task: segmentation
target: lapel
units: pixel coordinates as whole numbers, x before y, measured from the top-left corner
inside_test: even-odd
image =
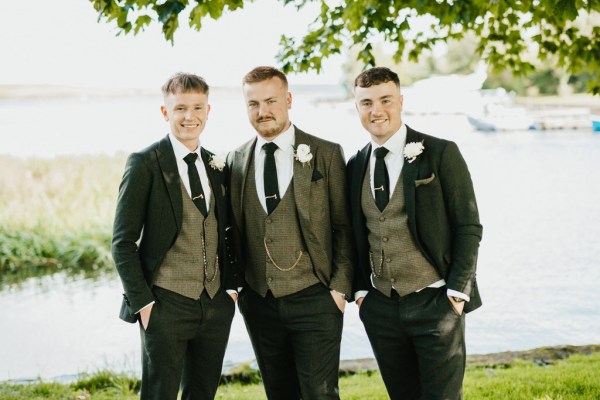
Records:
[[[422,157],[418,156],[411,164],[406,159],[403,164],[402,173],[403,184],[406,212],[407,212],[409,228],[415,239],[418,243],[418,238],[416,224],[416,217],[415,212],[416,208],[415,193],[415,181],[417,178],[420,164]],[[419,133],[407,126],[407,132],[406,143],[416,142],[423,140]]]
[[[353,167],[352,176],[354,177],[352,181],[351,194],[351,201],[355,209],[360,210],[361,208],[361,200],[362,186],[363,182],[369,162],[370,158],[371,150],[371,143],[369,142],[366,146],[357,153]]]
[[[159,141],[156,153],[158,162],[171,203],[172,210],[176,220],[178,233],[180,230],[182,225],[183,213],[183,207],[180,182],[180,177],[174,152],[168,136],[169,135]]]
[[[231,195],[233,217],[237,222],[239,226],[243,225],[242,213],[244,201],[244,195],[246,179],[249,167],[250,160],[252,160],[252,155],[254,151],[257,139],[255,138],[246,143],[240,150],[236,150],[234,154],[234,159],[232,164],[231,177],[231,183],[230,187]]]
[[[203,147],[201,147],[201,157],[204,164],[207,175],[215,201],[215,216],[218,220],[218,212],[220,211],[221,203],[224,195],[223,191],[224,191],[222,175],[223,175],[221,171],[214,169],[210,166],[210,160],[212,157],[214,155]],[[210,199],[207,200],[210,202]]]
[[[295,144],[296,148],[300,144],[305,144],[310,146],[310,150],[313,155],[313,158],[309,165],[304,166],[295,159],[293,163],[293,172],[294,198],[302,226],[309,227],[310,217],[309,213],[310,209],[310,193],[313,170],[316,166],[317,154],[318,148],[306,133],[295,127]]]

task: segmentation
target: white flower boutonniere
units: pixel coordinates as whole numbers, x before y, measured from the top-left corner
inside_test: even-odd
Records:
[[[308,164],[309,165],[313,157],[312,153],[310,151],[310,146],[305,144],[300,144],[296,147],[294,147],[294,155],[295,159],[302,163],[303,167]]]
[[[225,157],[220,155],[212,155],[209,161],[209,164],[212,168],[217,170],[222,171],[225,166]]]
[[[425,148],[423,144],[423,141],[419,142],[411,142],[406,144],[404,150],[404,156],[407,160],[410,164],[411,163],[422,153]]]

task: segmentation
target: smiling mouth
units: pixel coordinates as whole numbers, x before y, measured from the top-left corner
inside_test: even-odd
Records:
[[[182,124],[182,127],[187,128],[195,128],[199,127],[199,124]]]
[[[377,124],[381,124],[387,122],[387,119],[375,119],[370,121],[372,122],[370,123]]]
[[[261,119],[260,119],[256,122],[260,123],[274,121],[274,119],[272,118],[263,118]]]

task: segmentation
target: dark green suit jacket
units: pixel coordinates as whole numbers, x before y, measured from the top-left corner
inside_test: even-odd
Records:
[[[404,195],[409,228],[417,246],[446,282],[448,288],[467,294],[471,300],[464,306],[467,313],[482,305],[476,281],[476,269],[478,249],[482,233],[472,181],[466,164],[455,143],[420,133],[407,126],[407,142],[423,142],[424,150],[411,164],[405,159],[401,176],[404,184]],[[354,282],[354,292],[361,290],[372,290],[370,276],[368,234],[366,226],[366,220],[361,207],[361,193],[363,181],[370,158],[371,146],[370,143],[349,160],[347,171],[354,233],[358,259]]]
[[[139,152],[131,154],[128,158],[120,187],[113,229],[112,254],[125,291],[120,317],[127,322],[135,322],[140,309],[154,300],[151,289],[155,275],[169,249],[174,243],[181,229],[183,216],[183,207],[179,173],[173,149],[168,136]],[[230,270],[229,256],[226,250],[226,231],[229,225],[226,187],[227,179],[227,170],[220,171],[209,166],[209,160],[214,155],[201,147],[201,156],[204,163],[215,201],[215,214],[218,221],[219,244],[218,248],[221,273],[221,286],[227,289],[236,289],[235,280]]]

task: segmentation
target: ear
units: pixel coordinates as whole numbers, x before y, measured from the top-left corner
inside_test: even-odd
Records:
[[[291,92],[287,92],[286,98],[287,106],[288,109],[291,109],[292,105],[292,96]]]
[[[168,115],[168,113],[166,108],[163,104],[160,108],[161,110],[161,112],[165,119],[165,121],[168,121],[169,120]]]
[[[206,110],[207,118],[209,114],[211,109],[211,105],[209,104],[207,104],[207,108]]]

